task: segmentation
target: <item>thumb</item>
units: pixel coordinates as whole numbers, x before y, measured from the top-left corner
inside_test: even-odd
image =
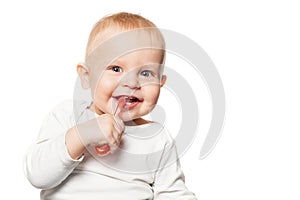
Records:
[[[125,97],[122,97],[118,99],[116,105],[117,105],[115,110],[114,115],[116,117],[121,117],[119,116],[121,111],[123,111],[126,103]]]
[[[120,98],[117,103],[117,106],[115,111],[114,114],[115,121],[117,125],[120,130],[121,133],[124,129],[124,123],[120,115],[122,113],[120,112],[124,110],[124,105],[125,107],[126,102],[125,98]]]

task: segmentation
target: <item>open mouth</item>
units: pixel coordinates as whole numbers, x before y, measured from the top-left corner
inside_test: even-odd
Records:
[[[142,100],[134,96],[133,96],[119,95],[121,96],[117,96],[113,97],[115,98],[119,101],[121,98],[125,100],[124,101],[127,103],[130,103],[141,102]]]
[[[138,105],[139,103],[143,101],[144,100],[135,96],[121,95],[117,96],[114,96],[114,97],[119,103],[121,100],[125,102],[124,108],[127,109],[131,109]]]

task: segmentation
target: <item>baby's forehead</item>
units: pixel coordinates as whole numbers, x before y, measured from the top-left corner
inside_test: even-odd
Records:
[[[157,28],[140,28],[142,29],[137,29],[125,31],[113,32],[109,30],[103,34],[103,32],[96,36],[91,44],[90,51],[86,59],[87,65],[97,62],[104,62],[107,64],[112,61],[123,56],[132,52],[141,52],[143,51],[149,53],[149,54],[155,52],[160,54],[163,60],[165,48],[164,40],[161,34]]]
[[[117,57],[113,60],[111,62],[109,65],[116,65],[124,67],[132,66],[131,67],[155,66],[159,66],[163,64],[164,58],[164,53],[162,50],[158,49],[138,49]]]

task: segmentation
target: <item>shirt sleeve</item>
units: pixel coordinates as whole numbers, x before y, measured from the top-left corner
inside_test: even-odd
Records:
[[[185,184],[185,178],[180,166],[180,162],[179,160],[174,140],[172,143],[166,145],[163,154],[160,164],[160,167],[156,173],[155,177],[155,181],[153,185],[154,195],[154,199],[161,200],[197,200],[196,196],[192,192],[188,190]]]
[[[69,117],[66,111],[59,108],[56,108],[46,117],[42,125],[37,141],[29,147],[24,159],[24,172],[26,176],[32,185],[38,188],[43,189],[49,189],[54,187],[60,184],[74,169],[80,162],[83,158],[77,160],[73,160],[69,155],[65,143],[65,135],[67,131],[71,125]]]

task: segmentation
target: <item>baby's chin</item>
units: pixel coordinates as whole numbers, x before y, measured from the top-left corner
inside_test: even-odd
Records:
[[[135,126],[139,125],[148,124],[149,122],[149,121],[142,118],[138,118],[133,120],[124,121],[124,124],[127,126]]]
[[[154,106],[150,106],[152,107],[147,107],[147,109],[145,109],[145,106],[143,109],[135,110],[126,110],[119,113],[118,116],[124,123],[129,123],[134,122],[138,124],[138,125],[148,123],[150,122],[142,118],[144,117],[150,113],[153,110]]]
[[[129,111],[127,111],[123,112],[125,111],[118,113],[118,117],[126,124],[124,125],[139,125],[143,124],[148,123],[148,121],[142,118],[142,117],[146,115],[147,114],[143,115],[137,115],[135,112],[134,114]]]
[[[127,111],[122,111],[124,112],[120,112],[117,116],[125,123],[133,122],[139,119],[140,118],[142,117],[138,116],[129,114],[131,113]]]

